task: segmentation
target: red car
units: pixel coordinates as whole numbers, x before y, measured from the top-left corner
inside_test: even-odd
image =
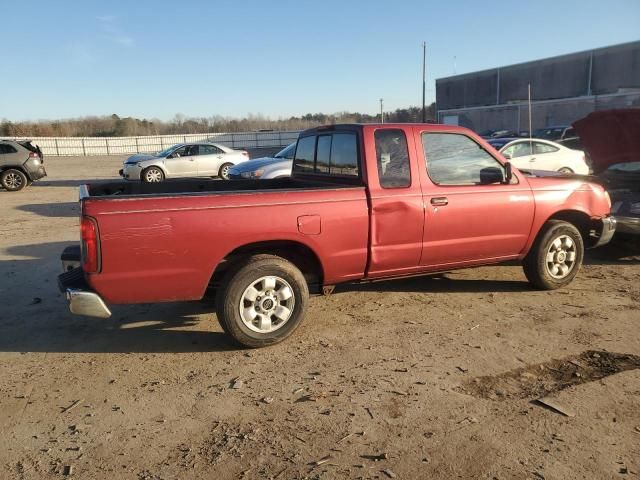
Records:
[[[217,316],[224,330],[243,346],[256,347],[275,343],[289,336],[303,320],[310,293],[329,293],[335,284],[416,275],[520,259],[527,277],[536,288],[553,289],[567,285],[579,271],[585,248],[608,243],[615,230],[615,219],[610,216],[610,200],[603,188],[582,178],[525,176],[514,168],[481,138],[465,128],[426,124],[330,125],[305,131],[298,139],[291,178],[226,182],[207,181],[167,182],[158,184],[106,183],[81,186],[81,267],[60,275],[59,282],[74,314],[109,317],[108,303],[121,304],[200,300],[211,287],[217,294]]]

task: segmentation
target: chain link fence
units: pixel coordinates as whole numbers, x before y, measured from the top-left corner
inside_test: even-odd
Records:
[[[103,155],[115,155],[158,152],[172,145],[180,143],[207,141],[220,144],[231,148],[246,149],[275,149],[289,145],[297,140],[299,131],[261,131],[257,132],[223,133],[213,133],[173,135],[125,137],[3,137],[13,140],[21,140],[30,139],[42,149],[44,155],[53,156],[80,156]]]

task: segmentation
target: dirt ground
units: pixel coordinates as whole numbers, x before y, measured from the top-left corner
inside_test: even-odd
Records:
[[[213,306],[206,302],[115,307],[109,321],[71,316],[56,284],[61,249],[78,240],[77,186],[87,180],[115,177],[122,157],[46,158],[49,177],[20,193],[0,192],[0,421],[0,478],[163,479],[186,478],[211,479],[394,478],[583,479],[640,478],[640,247],[622,242],[589,254],[580,275],[568,288],[553,292],[532,291],[518,265],[463,270],[440,276],[341,287],[333,296],[312,298],[305,324],[285,343],[261,350],[241,350],[230,346],[217,323]],[[550,407],[535,402],[545,396]]]

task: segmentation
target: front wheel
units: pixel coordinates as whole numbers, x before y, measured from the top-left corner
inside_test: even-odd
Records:
[[[218,289],[216,301],[217,317],[224,331],[241,345],[252,348],[261,347],[277,343],[288,337],[300,324],[304,318],[309,296],[308,287],[304,277],[297,267],[285,259],[272,255],[254,255],[245,260],[230,271],[224,281],[223,287]]]
[[[563,167],[558,170],[559,173],[568,174],[573,174],[574,172],[571,168],[567,167]]]
[[[529,282],[537,288],[545,290],[551,290],[565,286],[571,282],[577,274],[581,266],[584,254],[584,243],[581,235],[575,226],[567,222],[558,220],[551,220],[544,225],[523,263],[524,272]]]
[[[226,163],[222,165],[221,166],[219,170],[218,176],[224,180],[229,180],[229,172],[232,166],[234,165],[231,163]]]
[[[28,180],[25,174],[21,171],[17,169],[6,169],[0,176],[0,185],[8,191],[18,191],[24,189],[28,184]]]
[[[141,175],[143,182],[148,183],[155,183],[162,182],[165,178],[164,173],[160,168],[156,167],[149,167],[142,171],[142,175]]]

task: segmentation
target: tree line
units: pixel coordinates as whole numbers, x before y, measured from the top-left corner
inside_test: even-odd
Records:
[[[261,115],[250,115],[244,118],[233,118],[218,116],[190,118],[178,113],[171,121],[141,119],[130,117],[121,117],[115,114],[108,116],[93,116],[71,119],[48,121],[13,122],[6,120],[0,121],[0,136],[11,137],[107,137],[137,136],[250,131],[261,130],[300,130],[324,124],[347,123],[369,123],[380,122],[380,114],[375,115],[347,112],[341,112],[332,114],[317,113],[291,117],[284,119],[274,119]],[[397,123],[420,122],[422,117],[422,107],[414,106],[383,113],[385,122]],[[428,122],[435,121],[435,103],[426,108],[426,117]]]

